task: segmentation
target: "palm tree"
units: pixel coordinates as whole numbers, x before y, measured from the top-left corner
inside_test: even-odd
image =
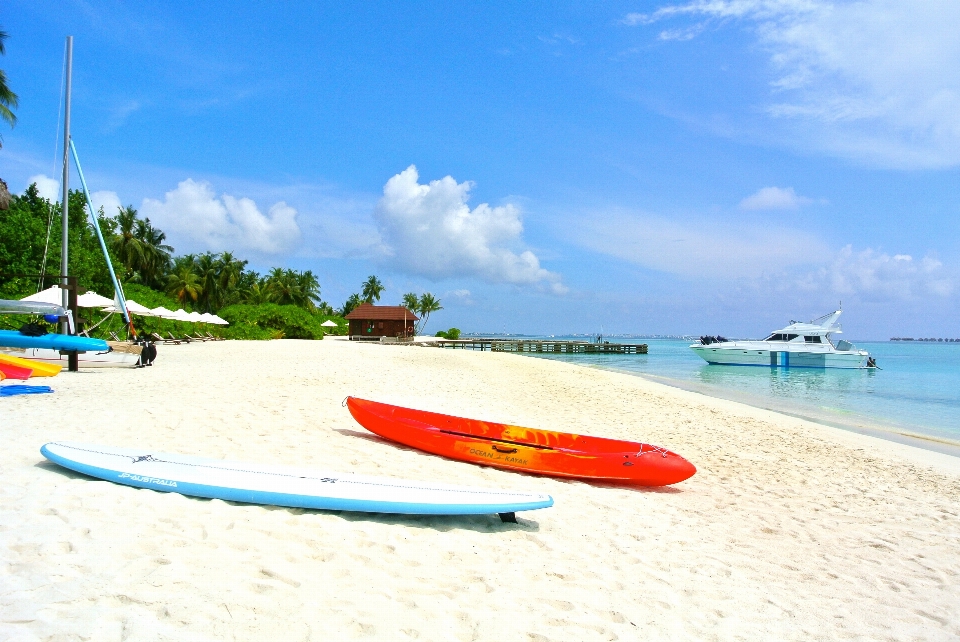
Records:
[[[348,298],[340,309],[340,316],[344,317],[346,316],[363,302],[359,293],[353,293]]]
[[[176,260],[172,273],[167,278],[167,293],[174,297],[184,306],[188,301],[197,302],[203,291],[199,277],[195,272],[194,258],[191,254]]]
[[[216,256],[208,252],[196,257],[194,268],[195,272],[198,277],[201,288],[200,298],[198,302],[208,313],[212,313],[214,309],[219,309],[220,300],[223,292],[220,286],[219,272],[220,268]]]
[[[440,300],[436,299],[431,293],[428,292],[421,295],[417,311],[421,318],[417,328],[417,335],[421,334],[431,313],[443,309],[440,304]]]
[[[238,294],[238,287],[243,276],[247,261],[238,259],[230,252],[222,252],[216,260],[218,288],[220,295],[218,302],[221,306],[237,298]]]
[[[416,313],[419,308],[419,298],[415,293],[411,292],[403,295],[402,300],[402,305],[412,312]]]
[[[297,298],[297,285],[294,279],[291,278],[291,271],[276,266],[269,272],[266,278],[265,288],[268,296],[268,301],[281,305],[289,305],[294,304]]]
[[[8,122],[12,128],[16,123],[17,119],[10,107],[16,108],[18,105],[18,96],[8,87],[6,73],[0,69],[0,118]],[[8,38],[8,34],[4,31],[0,29],[0,55],[5,54],[5,46],[4,41]],[[2,147],[2,137],[0,137],[0,147]]]
[[[321,293],[320,285],[318,279],[310,270],[300,273],[296,273],[295,278],[302,299],[301,306],[313,311],[316,309],[316,302],[319,302]]]
[[[114,219],[116,226],[116,233],[110,240],[111,248],[131,276],[140,274],[140,268],[147,263],[149,252],[142,241],[136,235],[136,227],[138,222],[137,211],[130,205],[124,208],[118,208],[118,213]]]
[[[259,305],[270,302],[269,297],[269,292],[266,286],[266,279],[260,278],[257,273],[253,272],[256,277],[245,287],[241,290],[241,300],[245,303],[251,305]]]
[[[144,245],[146,260],[140,269],[141,277],[145,284],[152,286],[160,282],[161,275],[166,272],[170,264],[171,256],[174,251],[173,247],[165,243],[166,237],[165,233],[158,229],[153,227],[148,218],[137,220],[133,235]],[[132,210],[132,205],[127,207]]]
[[[379,301],[381,294],[385,288],[381,281],[374,275],[370,275],[363,285],[362,290],[363,301],[371,304],[375,301]]]
[[[115,226],[115,231],[109,242],[111,248],[126,269],[129,279],[135,282],[139,281],[149,286],[156,286],[160,281],[161,275],[168,269],[173,248],[165,243],[166,235],[151,225],[149,219],[139,219],[137,211],[129,204],[126,208],[119,208],[118,213],[112,220],[105,220]]]

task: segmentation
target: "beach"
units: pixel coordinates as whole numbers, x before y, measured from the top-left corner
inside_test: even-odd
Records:
[[[637,376],[516,355],[328,340],[233,341],[161,347],[155,366],[138,370],[104,369],[62,374],[47,381],[57,392],[0,401],[0,560],[0,640],[325,640],[363,638],[393,640],[716,640],[769,639],[954,640],[960,637],[960,459],[664,385]],[[551,494],[555,507],[517,514],[518,524],[502,523],[496,516],[428,517],[319,511],[235,504],[120,486],[67,471],[45,461],[38,449],[55,439],[152,448],[156,451]],[[349,395],[461,416],[656,444],[680,453],[698,467],[696,476],[671,488],[631,488],[526,475],[443,459],[383,441],[356,424],[341,402]]]

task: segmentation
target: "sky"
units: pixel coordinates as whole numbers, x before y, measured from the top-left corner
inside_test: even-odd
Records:
[[[397,304],[404,292],[432,292],[444,307],[430,319],[430,332],[455,326],[466,332],[690,334],[759,337],[794,320],[810,320],[842,305],[847,338],[960,337],[960,5],[950,1],[702,0],[673,2],[219,3],[0,0],[0,27],[10,34],[0,64],[19,99],[16,127],[1,124],[0,175],[16,193],[33,182],[51,197],[58,191],[64,37],[74,35],[72,133],[95,203],[109,213],[130,204],[166,233],[177,253],[230,250],[261,272],[277,265],[318,274],[324,300],[337,307],[373,273],[387,285],[380,303]]]

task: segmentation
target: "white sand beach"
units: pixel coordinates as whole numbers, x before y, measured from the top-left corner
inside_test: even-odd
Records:
[[[47,380],[56,394],[0,399],[0,639],[5,640],[428,640],[955,640],[960,638],[960,460],[653,383],[638,377],[516,355],[328,341],[225,342],[162,347],[155,367],[138,370],[91,370]],[[120,486],[74,474],[45,461],[38,449],[54,439],[153,448],[158,451],[550,493],[555,507],[518,514],[519,524],[501,523],[497,516],[423,517],[314,511],[234,504]],[[447,460],[381,441],[356,424],[340,402],[349,395],[476,418],[653,443],[685,455],[700,471],[690,480],[666,489],[636,489],[530,476]]]

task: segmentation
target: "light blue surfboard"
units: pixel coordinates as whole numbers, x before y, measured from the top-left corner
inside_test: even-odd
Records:
[[[292,467],[238,462],[162,453],[146,449],[126,449],[71,442],[50,442],[41,447],[41,453],[49,460],[66,468],[97,478],[125,485],[192,496],[247,503],[318,509],[389,513],[447,515],[489,514],[498,513],[507,521],[511,521],[506,515],[516,512],[549,507],[554,504],[550,495],[502,490],[460,487],[426,482],[326,472]]]
[[[0,330],[0,346],[19,348],[42,348],[58,350],[73,350],[87,352],[105,352],[110,350],[108,344],[103,340],[77,336],[51,333],[35,337],[24,335],[17,331]]]

